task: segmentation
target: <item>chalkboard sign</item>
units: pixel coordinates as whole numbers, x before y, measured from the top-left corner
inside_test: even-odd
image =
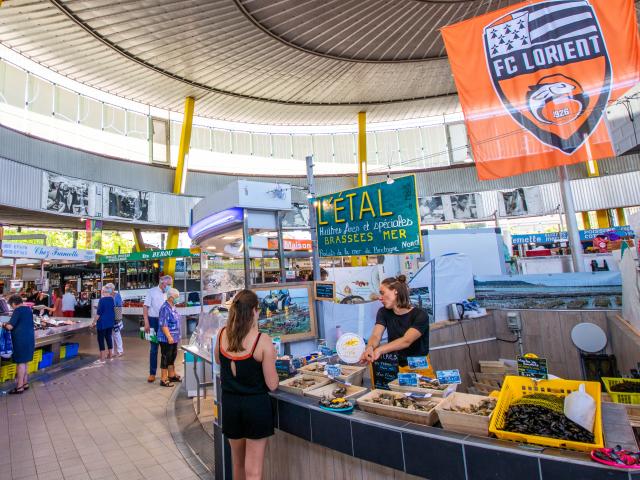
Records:
[[[378,255],[389,254],[422,253],[422,238],[420,230],[420,218],[418,210],[415,175],[411,175],[394,179],[391,183],[383,182],[317,197],[315,202],[317,213],[318,250],[320,257],[331,257],[357,255]]]
[[[518,375],[520,376],[544,380],[548,379],[548,373],[547,360],[543,358],[524,357],[518,356],[517,359]]]
[[[322,301],[334,301],[335,297],[335,282],[329,281],[315,282],[315,299]]]
[[[389,383],[397,378],[399,371],[398,357],[396,353],[388,353],[380,356],[379,359],[371,364],[370,371],[372,384],[372,388],[389,390],[388,383]]]

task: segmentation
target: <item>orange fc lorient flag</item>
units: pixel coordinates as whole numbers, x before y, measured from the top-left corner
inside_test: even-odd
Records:
[[[594,160],[614,155],[604,116],[607,105],[639,82],[640,48],[634,4],[632,0],[531,0],[443,28],[442,32],[462,107],[479,178],[492,179],[517,175],[525,172],[586,161],[588,147]]]

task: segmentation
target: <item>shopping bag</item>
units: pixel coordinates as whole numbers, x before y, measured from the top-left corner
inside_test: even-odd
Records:
[[[0,329],[0,357],[7,359],[12,357],[12,343],[11,336],[10,332],[4,329]]]

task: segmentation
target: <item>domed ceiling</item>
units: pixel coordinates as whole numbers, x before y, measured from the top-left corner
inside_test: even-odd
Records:
[[[0,43],[68,78],[122,97],[179,112],[187,95],[196,96],[196,115],[234,122],[286,125],[329,125],[354,123],[357,111],[367,110],[369,122],[394,121],[456,112],[459,107],[439,28],[518,2],[512,0],[125,0],[6,0],[0,8]]]

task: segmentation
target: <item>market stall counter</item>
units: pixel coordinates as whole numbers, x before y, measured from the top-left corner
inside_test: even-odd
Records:
[[[271,394],[275,405],[277,431],[268,448],[264,474],[265,479],[288,478],[308,478],[319,475],[323,478],[380,478],[410,479],[412,475],[433,480],[470,479],[509,479],[530,480],[569,479],[594,480],[607,479],[632,480],[628,472],[597,465],[582,453],[520,444],[451,432],[442,429],[379,416],[356,410],[350,415],[328,412],[320,408],[316,399],[277,391]],[[219,447],[222,439],[219,426],[215,424],[216,456],[216,479],[231,479],[230,456]],[[606,403],[603,408],[604,430],[616,430],[627,421],[625,409],[619,405]],[[330,473],[322,477],[324,468]]]
[[[91,327],[93,320],[86,317],[86,319],[74,319],[72,325],[63,325],[35,330],[35,348],[40,348],[44,346],[50,346],[52,352],[54,353],[53,358],[53,363],[57,363],[60,358],[60,349],[61,345],[75,335],[81,333],[88,331]],[[53,320],[62,321],[69,321],[69,318],[55,318],[54,316]]]

